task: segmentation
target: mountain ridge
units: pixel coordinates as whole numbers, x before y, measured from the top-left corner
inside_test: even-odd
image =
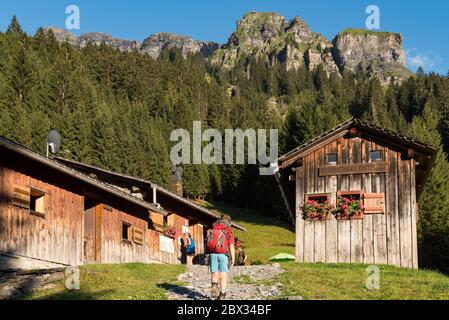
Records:
[[[328,76],[334,73],[340,76],[344,71],[354,72],[362,72],[378,78],[384,85],[393,82],[400,82],[413,74],[407,69],[405,52],[403,48],[403,38],[401,34],[390,32],[348,28],[340,32],[330,41],[322,35],[311,30],[305,21],[298,16],[289,20],[275,12],[257,12],[253,11],[244,15],[236,24],[236,30],[229,36],[228,41],[224,44],[213,42],[198,41],[189,36],[184,36],[166,32],[152,34],[141,42],[137,41],[115,38],[105,33],[91,32],[77,36],[70,32],[56,27],[44,27],[45,32],[52,31],[58,41],[66,41],[81,48],[88,43],[98,44],[105,43],[122,51],[137,51],[148,54],[157,59],[163,50],[175,47],[181,49],[183,56],[199,53],[213,64],[229,70],[234,68],[247,57],[265,60],[269,65],[284,64],[288,70],[296,70],[302,67],[314,70],[321,64]]]

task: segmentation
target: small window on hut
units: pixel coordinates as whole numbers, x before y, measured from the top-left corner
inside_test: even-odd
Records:
[[[330,200],[330,194],[306,194],[305,197],[305,202],[307,202],[311,200],[315,201],[319,203],[323,203],[326,201]]]
[[[30,188],[30,213],[43,217],[45,217],[46,212],[45,203],[46,198],[46,194],[44,191],[34,188]]]
[[[382,159],[382,152],[379,150],[374,150],[370,152],[370,157],[371,161],[381,161]]]
[[[326,155],[326,160],[327,164],[333,165],[337,164],[337,153],[330,153]]]
[[[127,241],[132,241],[132,226],[131,224],[126,222],[122,222],[122,240]]]

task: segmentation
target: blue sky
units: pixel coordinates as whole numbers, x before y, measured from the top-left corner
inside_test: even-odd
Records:
[[[444,0],[413,1],[359,0],[242,0],[190,0],[154,1],[132,0],[123,1],[113,0],[69,0],[17,0],[11,1],[2,0],[0,4],[0,30],[5,30],[12,16],[16,14],[24,30],[32,35],[39,26],[52,26],[64,27],[67,16],[65,10],[68,5],[78,5],[81,13],[81,29],[76,34],[94,31],[105,32],[117,37],[136,40],[142,40],[150,34],[163,31],[189,35],[196,39],[224,43],[235,28],[235,22],[245,13],[253,10],[277,12],[290,19],[297,15],[303,18],[313,31],[321,33],[330,40],[340,31],[347,27],[364,28],[367,16],[364,11],[368,5],[376,5],[380,8],[381,30],[399,32],[404,35],[404,46],[408,55],[409,67],[414,70],[421,64],[426,70],[447,74],[449,67],[449,2]]]

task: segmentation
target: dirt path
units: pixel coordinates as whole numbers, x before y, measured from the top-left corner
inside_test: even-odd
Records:
[[[232,300],[262,300],[277,297],[281,292],[281,284],[270,285],[264,284],[264,281],[274,279],[276,276],[284,271],[279,264],[273,264],[271,265],[260,265],[244,267],[232,267],[229,276],[227,294],[227,299]],[[168,295],[171,300],[203,300],[210,299],[210,274],[207,266],[202,266],[196,265],[188,268],[187,272],[179,276],[178,281],[188,284],[184,286],[172,286],[168,288]]]

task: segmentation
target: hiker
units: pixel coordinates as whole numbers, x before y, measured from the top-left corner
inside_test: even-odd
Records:
[[[186,263],[188,266],[193,265],[193,258],[195,254],[195,242],[193,238],[189,232],[185,233],[185,239],[186,239],[184,243],[185,243],[186,257]]]
[[[228,215],[222,215],[220,220],[215,222],[212,229],[208,231],[207,240],[207,248],[209,255],[209,263],[211,275],[211,280],[212,284],[211,289],[211,297],[219,300],[223,300],[226,298],[227,278],[227,274],[229,271],[230,266],[234,265],[235,260],[234,256],[235,252],[234,244],[235,242],[231,227],[231,217]]]
[[[241,241],[237,238],[235,238],[235,242],[236,254],[237,257],[235,262],[237,266],[244,266],[248,265],[247,256],[245,251],[244,250],[244,246],[242,241]]]

